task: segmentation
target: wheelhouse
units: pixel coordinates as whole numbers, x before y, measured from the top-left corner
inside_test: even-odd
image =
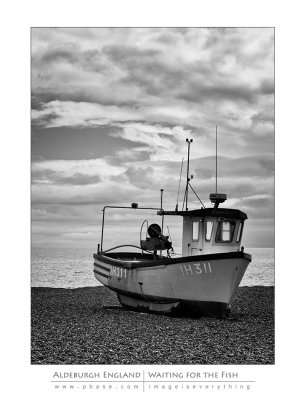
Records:
[[[219,201],[214,201],[211,199],[215,204],[214,208],[203,208],[195,210],[185,211],[163,211],[162,215],[179,215],[183,217],[182,257],[216,253],[233,252],[241,251],[241,244],[244,222],[247,218],[247,214],[235,209],[218,208]],[[221,202],[225,201],[224,198]]]

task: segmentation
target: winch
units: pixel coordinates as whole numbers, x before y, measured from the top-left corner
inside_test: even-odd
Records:
[[[142,234],[142,229],[145,222],[146,222],[148,227],[147,229],[146,236],[145,240],[140,239],[140,247],[144,250],[149,251],[168,250],[172,248],[172,243],[168,240],[170,236],[163,236],[161,228],[158,224],[154,223],[148,226],[148,222],[146,219],[142,224],[141,229],[141,233],[140,237]]]

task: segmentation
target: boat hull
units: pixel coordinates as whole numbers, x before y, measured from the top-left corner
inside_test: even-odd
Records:
[[[233,298],[247,267],[251,260],[251,256],[242,252],[235,252],[168,259],[160,256],[157,260],[149,260],[147,256],[135,253],[94,254],[94,272],[96,279],[109,288],[119,294],[120,303],[131,309],[140,309],[153,312],[169,313],[175,310],[196,315],[224,314]]]

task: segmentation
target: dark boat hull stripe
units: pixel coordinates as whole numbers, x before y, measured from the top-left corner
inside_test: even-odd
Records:
[[[99,268],[108,272],[110,272],[110,268],[108,268],[97,263],[94,263],[94,266]]]
[[[94,270],[94,274],[95,273],[103,277],[108,279],[108,275],[106,275],[96,270]]]
[[[186,257],[172,258],[165,258],[156,260],[147,260],[135,263],[131,261],[116,260],[116,259],[111,257],[111,256],[115,257],[118,253],[108,253],[109,255],[107,257],[107,253],[103,255],[94,254],[93,257],[97,260],[111,265],[118,266],[129,269],[148,267],[175,264],[191,262],[198,261],[222,260],[238,258],[236,259],[248,259],[250,262],[252,258],[249,254],[241,252],[229,252],[225,253],[217,253],[205,255],[190,256]],[[139,253],[121,253],[120,256],[128,255],[136,257],[140,255]]]

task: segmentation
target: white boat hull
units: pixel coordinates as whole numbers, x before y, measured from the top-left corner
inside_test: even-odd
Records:
[[[131,253],[123,253],[120,260],[119,252],[114,256],[110,254],[94,255],[94,272],[96,279],[109,288],[120,294],[121,303],[133,309],[137,308],[157,312],[169,312],[178,306],[189,310],[193,310],[204,315],[206,309],[225,309],[231,302],[248,265],[251,260],[251,256],[240,252],[228,253],[170,259],[160,257],[157,261],[147,261],[140,258],[141,254]]]

